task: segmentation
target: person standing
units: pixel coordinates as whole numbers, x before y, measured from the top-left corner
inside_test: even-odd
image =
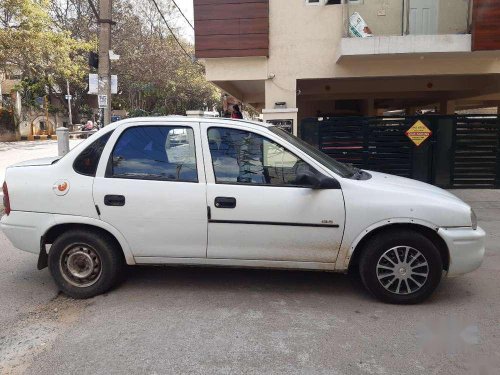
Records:
[[[243,119],[243,116],[240,110],[238,105],[234,105],[233,107],[233,111],[231,117],[231,118],[236,119]]]

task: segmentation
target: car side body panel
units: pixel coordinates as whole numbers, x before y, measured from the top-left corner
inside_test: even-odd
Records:
[[[399,223],[421,225],[436,231],[441,227],[468,227],[471,231],[470,212],[470,206],[446,191],[433,186],[412,180],[370,171],[372,179],[364,181],[348,180],[343,180],[342,184],[346,205],[346,228],[341,249],[337,263],[336,269],[340,271],[347,269],[352,255],[360,241],[367,235],[374,230],[387,225]]]
[[[211,211],[211,217],[208,224],[208,236],[207,257],[214,259],[226,259],[279,262],[335,263],[342,239],[345,218],[344,199],[341,189],[315,189],[293,186],[251,185],[232,183],[217,183],[214,172],[212,156],[208,144],[207,133],[214,124],[202,123],[201,132],[207,180],[207,203]],[[217,124],[217,128],[234,129],[255,134],[276,143],[309,165],[324,173],[318,165],[307,156],[264,128],[256,128],[243,124],[233,125]],[[217,197],[228,197],[236,199],[236,206],[230,209],[216,207],[215,202]]]
[[[101,213],[100,219],[119,230],[126,235],[133,254],[137,257],[206,257],[207,221],[206,188],[201,143],[199,136],[198,123],[188,123],[180,121],[144,121],[138,120],[120,126],[111,137],[104,149],[100,160],[93,186],[94,201]],[[185,127],[193,130],[195,139],[195,148],[198,182],[169,181],[119,178],[106,177],[106,171],[111,154],[117,141],[127,130],[142,125],[147,125],[155,127]],[[125,205],[121,207],[106,206],[104,201],[106,195],[120,195],[125,197]]]
[[[52,165],[42,166],[30,166],[12,167],[7,170],[6,177],[11,192],[10,197],[12,210],[19,211],[71,215],[98,218],[92,195],[93,177],[81,175],[74,172],[71,166],[56,163]]]

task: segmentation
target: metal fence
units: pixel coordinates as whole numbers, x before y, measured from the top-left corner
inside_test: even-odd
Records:
[[[319,120],[315,118],[302,120],[300,130],[301,138],[337,160],[352,164],[363,169],[379,171],[419,180],[447,188],[500,188],[500,116],[485,115],[463,116],[433,116],[380,117],[335,117]],[[421,121],[432,131],[432,135],[418,147],[405,134],[417,121]]]

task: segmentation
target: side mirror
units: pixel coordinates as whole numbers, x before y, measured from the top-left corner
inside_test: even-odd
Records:
[[[337,180],[326,176],[320,173],[315,173],[310,170],[304,170],[297,174],[296,182],[298,185],[314,189],[340,189],[340,185]]]

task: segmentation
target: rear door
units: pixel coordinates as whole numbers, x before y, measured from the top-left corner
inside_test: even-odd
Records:
[[[208,227],[208,243],[207,258],[276,261],[311,262],[334,263],[341,243],[344,225],[344,203],[341,189],[317,190],[297,185],[295,181],[298,170],[307,170],[317,174],[316,169],[279,143],[278,137],[265,131],[246,127],[242,125],[229,125],[203,124],[202,133],[207,181],[207,203],[210,209],[210,217]]]
[[[207,227],[206,188],[198,126],[193,127],[191,123],[148,123],[127,126],[116,130],[103,152],[93,187],[94,200],[100,212],[100,219],[117,228],[126,238],[137,261],[150,262],[162,257],[189,258],[206,258]]]

